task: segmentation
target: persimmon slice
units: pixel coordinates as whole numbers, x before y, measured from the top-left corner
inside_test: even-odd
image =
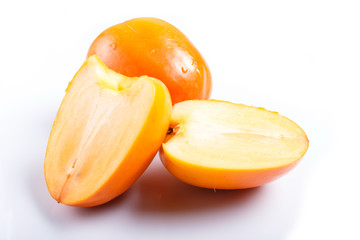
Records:
[[[174,176],[187,183],[200,187],[222,189],[239,189],[260,186],[275,179],[291,169],[305,153],[308,147],[308,138],[302,129],[292,121],[276,113],[260,108],[220,101],[192,100],[179,103],[174,106],[171,121],[171,127],[165,143],[163,143],[160,156],[165,166]]]
[[[70,83],[53,125],[48,143],[45,160],[45,177],[49,192],[54,199],[64,204],[78,206],[95,206],[109,201],[128,189],[147,167],[160,147],[168,129],[172,105],[169,93],[164,84],[158,80],[146,76],[130,78],[114,72],[106,67],[96,56],[91,56],[85,62]]]

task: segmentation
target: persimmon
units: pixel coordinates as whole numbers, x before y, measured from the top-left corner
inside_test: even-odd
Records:
[[[46,183],[51,196],[57,201],[68,205],[86,207],[99,205],[109,201],[126,191],[146,169],[159,149],[161,160],[170,173],[182,181],[200,187],[215,189],[240,189],[260,186],[274,180],[291,170],[305,154],[310,144],[305,133],[296,123],[285,117],[265,109],[222,101],[208,100],[211,92],[211,75],[205,60],[185,35],[172,25],[162,20],[154,18],[136,18],[108,28],[95,39],[89,50],[87,59],[69,84],[53,125],[46,150],[44,169]]]
[[[161,160],[167,169],[177,178],[187,183],[201,187],[215,189],[239,189],[255,187],[265,184],[279,177],[292,169],[304,155],[307,150],[309,143],[305,132],[294,122],[276,113],[260,108],[220,101],[191,100],[182,102],[174,105],[168,135],[162,146],[160,153]]]
[[[86,207],[99,205],[109,201],[128,189],[147,167],[160,147],[168,129],[172,105],[168,90],[161,81],[146,76],[130,78],[119,74],[109,69],[95,56],[91,56],[85,62],[70,83],[53,125],[49,139],[45,159],[45,179],[51,196],[60,203],[69,205]]]
[[[186,100],[195,99],[209,99],[212,85],[211,76],[208,66],[201,54],[184,34],[174,26],[162,20],[154,18],[135,18],[113,26],[105,30],[94,40],[89,49],[88,56],[96,54],[110,69],[127,76],[132,77],[146,75],[159,79],[166,85],[169,90],[173,104]]]

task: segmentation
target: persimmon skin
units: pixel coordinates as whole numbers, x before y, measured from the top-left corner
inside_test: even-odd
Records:
[[[183,182],[199,187],[213,189],[231,190],[238,189],[245,189],[257,187],[273,181],[287,173],[297,165],[299,161],[297,161],[291,164],[275,168],[250,170],[242,170],[220,169],[205,167],[201,167],[183,162],[165,151],[163,147],[158,151],[163,164],[173,175]],[[195,181],[193,176],[196,176]]]
[[[113,26],[102,32],[94,41],[91,45],[88,52],[88,57],[95,54],[111,69],[126,76],[133,77],[145,75],[159,79],[166,85],[169,90],[173,104],[186,100],[195,99],[209,99],[212,87],[211,74],[208,66],[204,59],[195,47],[185,35],[172,25],[162,20],[155,18],[135,18]]]

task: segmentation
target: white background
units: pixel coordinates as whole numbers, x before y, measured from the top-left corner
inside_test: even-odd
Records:
[[[213,239],[299,240],[306,239],[360,239],[360,173],[360,139],[360,95],[360,6],[358,1],[173,1],[39,1],[1,1],[0,6],[0,106],[0,239]],[[70,207],[58,204],[48,195],[43,174],[44,155],[51,126],[67,85],[86,57],[88,48],[97,35],[108,27],[132,18],[143,16],[157,17],[172,23],[188,36],[208,62],[213,76],[213,98],[262,107],[279,112],[298,123],[308,135],[311,147],[298,166],[284,177],[260,188],[238,191],[215,191],[200,189],[182,183],[165,171],[157,156],[147,171],[125,194],[105,205],[87,209]]]

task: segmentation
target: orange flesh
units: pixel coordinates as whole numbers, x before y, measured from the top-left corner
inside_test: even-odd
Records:
[[[308,139],[302,129],[292,121],[276,113],[259,108],[219,101],[186,101],[175,105],[173,110],[171,124],[173,131],[167,138],[161,150],[161,157],[164,164],[173,175],[186,182],[200,187],[226,189],[248,188],[258,186],[273,180],[292,168],[295,164],[305,153],[308,147]]]
[[[109,70],[96,56],[90,56],[69,85],[67,92],[56,117],[49,139],[45,160],[45,177],[49,191],[53,198],[62,203],[77,206],[92,206],[101,204],[109,201],[123,192],[139,177],[149,164],[159,148],[168,128],[171,109],[171,103],[170,96],[165,86],[158,80],[144,76],[139,78],[129,78]]]

